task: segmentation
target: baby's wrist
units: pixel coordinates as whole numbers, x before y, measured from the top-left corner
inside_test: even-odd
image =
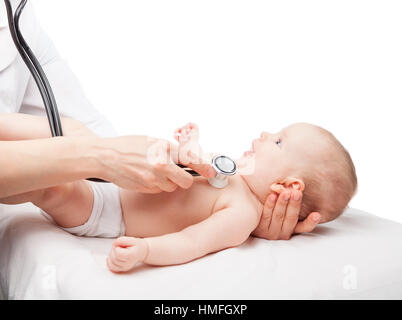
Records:
[[[148,259],[149,251],[149,245],[146,239],[144,238],[142,238],[141,241],[143,243],[142,245],[143,251],[142,249],[143,253],[141,261],[145,263],[146,263],[147,257]]]

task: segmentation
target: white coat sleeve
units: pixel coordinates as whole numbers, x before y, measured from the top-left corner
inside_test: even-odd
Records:
[[[76,119],[82,122],[97,134],[104,137],[117,135],[116,131],[110,122],[106,120],[104,116],[93,107],[86,97],[76,77],[70,69],[66,62],[62,60],[55,47],[52,42],[40,26],[35,17],[31,6],[27,6],[25,15],[31,15],[27,23],[31,29],[27,34],[31,35],[31,39],[26,39],[31,48],[41,65],[48,78],[53,90],[57,104],[60,116],[68,117]],[[20,112],[37,115],[46,115],[42,99],[36,85],[34,79],[30,77],[24,97],[21,106]]]

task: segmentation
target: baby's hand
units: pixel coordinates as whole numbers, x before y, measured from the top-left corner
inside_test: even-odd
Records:
[[[181,128],[176,129],[174,133],[174,137],[179,143],[179,153],[178,155],[180,163],[185,165],[192,164],[197,164],[201,163],[200,159],[202,156],[202,151],[198,141],[199,137],[199,130],[197,125],[193,123],[189,123]]]
[[[131,270],[138,262],[144,261],[148,253],[148,246],[145,240],[140,238],[128,237],[119,237],[113,242],[113,246],[109,255],[107,258],[107,265],[109,269],[113,272],[123,272]]]

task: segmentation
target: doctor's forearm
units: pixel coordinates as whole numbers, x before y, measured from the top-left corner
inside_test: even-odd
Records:
[[[73,181],[97,176],[101,169],[98,157],[98,138],[94,137],[58,137],[46,139],[18,141],[0,141],[0,198],[57,185]]]

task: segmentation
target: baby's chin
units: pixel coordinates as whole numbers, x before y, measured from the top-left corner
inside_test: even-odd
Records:
[[[236,160],[237,168],[237,172],[241,175],[251,175],[255,173],[255,153],[252,151],[246,151],[240,158]]]

